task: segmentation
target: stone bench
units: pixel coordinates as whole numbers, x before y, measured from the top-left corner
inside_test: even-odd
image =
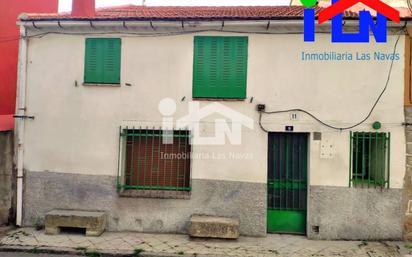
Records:
[[[230,218],[210,216],[198,215],[193,215],[190,220],[189,226],[188,230],[189,236],[193,237],[212,238],[233,239],[237,239],[239,236],[239,227],[240,223],[239,220]]]
[[[54,210],[47,213],[45,219],[45,228],[46,234],[50,234],[52,235],[59,234],[62,227],[69,228],[82,228],[86,229],[86,236],[100,236],[103,232],[105,228],[106,224],[106,215],[104,212],[90,211],[63,210],[62,210]]]

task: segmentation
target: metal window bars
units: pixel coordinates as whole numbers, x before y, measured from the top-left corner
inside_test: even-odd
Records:
[[[127,127],[120,127],[119,132],[119,150],[118,163],[117,186],[118,191],[130,189],[141,190],[166,190],[187,191],[191,191],[191,181],[190,177],[191,171],[191,146],[189,142],[191,135],[189,131],[185,130],[173,130],[173,133],[166,133],[165,131],[158,129]],[[163,141],[164,137],[170,136],[174,139],[167,144]]]
[[[305,133],[269,133],[269,140],[268,163],[268,209],[273,210],[306,211],[307,177],[307,154],[308,146],[307,139],[308,135]]]
[[[350,131],[350,154],[349,187],[372,188],[390,188],[390,144],[391,134],[382,132],[354,132]]]

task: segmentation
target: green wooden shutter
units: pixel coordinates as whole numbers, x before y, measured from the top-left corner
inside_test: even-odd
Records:
[[[86,40],[85,64],[84,81],[86,83],[116,84],[120,84],[121,47],[121,39],[117,38],[90,38]]]
[[[248,37],[209,37],[199,36],[195,37],[193,79],[193,97],[204,98],[246,98],[247,61]]]
[[[85,63],[84,80],[85,83],[92,83],[98,81],[98,77],[99,71],[98,62],[97,58],[98,58],[97,40],[93,39],[86,39]]]
[[[222,40],[222,57],[221,80],[221,89],[219,95],[223,97],[234,98],[246,98],[246,89],[247,67],[247,55],[248,37],[223,37]]]
[[[193,97],[216,97],[219,80],[218,72],[219,68],[218,66],[219,64],[218,50],[219,44],[217,37],[195,37],[194,69],[193,80],[194,85],[193,88]]]

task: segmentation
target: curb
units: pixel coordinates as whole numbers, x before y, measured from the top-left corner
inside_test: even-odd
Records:
[[[211,257],[212,255],[187,254],[160,253],[152,252],[147,252],[135,253],[132,251],[126,251],[122,252],[114,251],[102,251],[90,249],[86,250],[78,250],[71,248],[63,248],[45,247],[13,246],[8,246],[4,245],[0,247],[0,252],[20,252],[38,254],[44,253],[48,254],[65,255],[89,256],[104,257]],[[97,255],[91,255],[95,253]],[[213,256],[216,257],[220,256]]]

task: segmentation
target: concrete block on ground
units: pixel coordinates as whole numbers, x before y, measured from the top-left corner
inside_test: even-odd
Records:
[[[73,228],[86,228],[86,236],[100,236],[104,232],[107,218],[105,212],[91,211],[63,210],[54,210],[47,213],[45,219],[45,226],[46,234],[50,234],[52,235],[59,234],[62,227]]]
[[[239,227],[240,223],[238,219],[211,216],[201,215],[193,215],[190,220],[188,232],[191,237],[213,238],[232,239],[237,239],[239,236]]]

